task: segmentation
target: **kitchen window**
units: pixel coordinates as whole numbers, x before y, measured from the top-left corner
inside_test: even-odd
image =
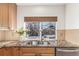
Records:
[[[40,40],[44,39],[49,40],[56,40],[56,22],[25,22],[24,24],[24,28],[29,30],[28,31],[28,32],[25,33],[26,37],[30,40],[30,39],[33,40]]]

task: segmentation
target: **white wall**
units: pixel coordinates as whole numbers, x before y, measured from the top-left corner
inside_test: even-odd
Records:
[[[58,21],[57,28],[60,29],[64,29],[64,22],[65,16],[64,18],[65,12],[64,14],[65,10],[63,9],[65,9],[64,5],[58,5],[48,6],[44,6],[40,5],[42,6],[37,6],[33,5],[32,7],[31,5],[29,6],[22,5],[24,6],[20,5],[18,5],[17,8],[17,28],[22,27],[24,23],[24,17],[27,16],[58,16]]]
[[[66,17],[65,22],[65,28],[67,31],[65,33],[65,38],[67,41],[72,43],[76,45],[77,46],[79,46],[79,30],[75,30],[78,29],[79,29],[79,4],[75,3],[77,4],[74,3],[72,4],[66,4],[65,8],[66,6],[65,11],[65,17],[66,15],[65,19]],[[72,31],[72,29],[73,29],[73,30]]]
[[[66,15],[65,19],[66,17],[65,22],[65,29],[79,29],[79,4],[75,3],[77,4],[73,3],[75,4],[66,4],[66,9],[65,7],[66,11],[65,9],[65,17]]]

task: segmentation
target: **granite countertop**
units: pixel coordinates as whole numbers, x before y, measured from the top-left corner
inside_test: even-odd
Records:
[[[27,41],[23,41],[13,40],[8,40],[6,41],[0,41],[0,48],[5,47],[79,47],[78,45],[75,45],[69,42],[65,41],[60,41],[56,40],[58,41],[52,41],[54,42],[50,41],[51,42],[53,42],[49,45],[29,45],[31,44],[27,45]]]

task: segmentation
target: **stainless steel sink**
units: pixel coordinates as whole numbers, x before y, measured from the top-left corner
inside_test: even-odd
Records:
[[[48,46],[50,43],[46,41],[23,41],[25,42],[20,42],[21,45],[26,46]]]
[[[46,41],[32,41],[32,45],[35,46],[47,46],[49,43]]]

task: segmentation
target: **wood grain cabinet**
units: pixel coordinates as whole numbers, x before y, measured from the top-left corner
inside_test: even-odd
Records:
[[[23,47],[17,48],[19,47],[7,47],[5,48],[0,48],[0,56],[54,56],[55,54],[55,49],[53,48],[35,48],[31,47],[29,48]]]
[[[17,28],[17,5],[13,3],[9,3],[9,29],[14,30]]]
[[[7,56],[19,56],[19,48],[15,47],[7,47],[9,48],[5,48],[4,55]]]
[[[12,54],[12,48],[5,48],[4,52],[4,56],[11,56]]]
[[[4,54],[5,48],[0,48],[0,56],[4,56]]]
[[[0,48],[0,56],[6,56],[13,55],[11,53],[11,49],[8,50],[7,48]]]
[[[12,49],[12,56],[19,56],[20,54],[20,48],[14,47]]]
[[[7,28],[9,25],[8,21],[9,23],[9,21],[8,17],[9,19],[8,12],[9,14],[8,8],[9,10],[8,4],[3,3],[3,5],[1,2],[0,7],[0,27],[4,28],[2,27]]]
[[[17,13],[15,12],[17,12],[17,8],[16,4],[12,3],[8,4],[10,3],[0,3],[0,29],[14,29],[16,26],[16,17]]]
[[[20,54],[21,56],[25,56],[29,55],[30,56],[54,56],[55,54],[55,49],[53,48],[20,48]]]
[[[8,47],[4,48],[0,48],[0,56],[19,56],[19,48],[11,47]]]

